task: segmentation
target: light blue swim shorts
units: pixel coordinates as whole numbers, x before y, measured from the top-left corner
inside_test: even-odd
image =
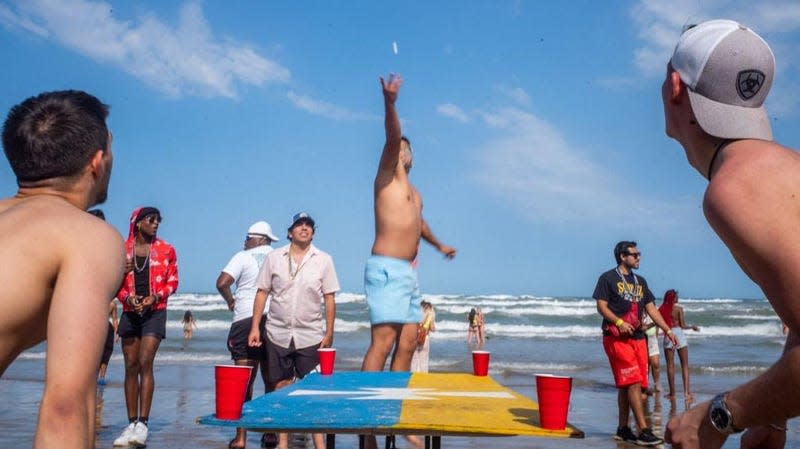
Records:
[[[364,280],[366,299],[368,305],[371,324],[390,323],[418,323],[422,320],[421,299],[416,272],[409,261],[383,256],[371,255],[368,259],[365,267]]]

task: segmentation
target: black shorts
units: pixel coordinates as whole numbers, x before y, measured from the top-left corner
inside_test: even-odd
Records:
[[[268,369],[268,382],[273,384],[283,380],[289,380],[295,378],[302,378],[307,374],[314,370],[319,363],[318,348],[321,346],[318,344],[305,348],[295,350],[293,340],[289,348],[283,348],[276,345],[271,342],[266,338],[267,365]]]
[[[266,332],[265,328],[266,320],[266,315],[263,315],[260,323],[260,328],[262,339],[262,345],[259,347],[254,347],[248,346],[248,338],[252,323],[252,316],[232,323],[228,336],[227,343],[227,347],[231,354],[232,360],[236,361],[241,360],[256,360],[260,361],[266,359],[266,349],[264,343]]]
[[[113,326],[109,321],[108,325],[108,329],[103,351],[101,358],[101,364],[108,364],[114,349],[114,330]]]
[[[137,312],[124,312],[119,322],[118,331],[121,338],[152,336],[162,339],[166,338],[166,326],[167,310],[159,310],[157,311],[149,311],[140,316]]]

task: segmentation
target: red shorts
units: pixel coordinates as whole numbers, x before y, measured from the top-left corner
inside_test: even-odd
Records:
[[[617,388],[623,388],[639,382],[643,388],[648,388],[648,354],[646,340],[642,339],[620,338],[609,336],[603,336],[603,346],[608,357]]]

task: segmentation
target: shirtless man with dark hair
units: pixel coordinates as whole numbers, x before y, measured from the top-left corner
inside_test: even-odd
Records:
[[[120,283],[125,266],[125,255],[120,234],[99,218],[85,212],[88,208],[105,200],[112,166],[111,137],[105,122],[109,108],[90,94],[78,91],[47,92],[11,108],[3,128],[3,148],[17,179],[18,191],[13,197],[0,200],[0,260],[14,260],[0,268],[0,310],[0,376],[22,351],[47,339],[45,383],[33,446],[39,448],[52,447],[93,448],[95,436],[95,394],[97,372],[107,331],[108,305]]]
[[[382,371],[391,352],[391,371],[409,371],[413,353],[416,348],[417,324],[422,318],[419,289],[417,283],[416,271],[413,265],[418,253],[420,238],[428,242],[450,260],[456,255],[456,249],[443,244],[436,239],[422,216],[422,200],[418,192],[409,181],[408,175],[412,165],[413,154],[409,140],[402,135],[399,118],[395,106],[402,79],[395,75],[390,75],[387,81],[380,77],[384,97],[386,142],[384,146],[374,184],[375,240],[365,270],[365,288],[371,323],[371,342],[362,364],[362,371]],[[375,438],[368,438],[368,447],[375,447]]]

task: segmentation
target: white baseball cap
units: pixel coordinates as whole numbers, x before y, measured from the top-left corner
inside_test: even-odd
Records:
[[[728,139],[753,138],[772,141],[771,127],[763,104],[773,81],[775,62],[773,53],[766,42],[752,30],[732,20],[710,20],[688,28],[681,36],[675,48],[670,63],[688,88],[689,99],[697,122],[707,134]]]
[[[270,224],[265,221],[259,221],[249,226],[247,233],[249,235],[267,236],[270,240],[275,241],[279,240],[273,233]]]

